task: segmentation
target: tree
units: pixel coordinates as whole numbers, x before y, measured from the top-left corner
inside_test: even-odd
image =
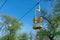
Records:
[[[7,31],[8,29],[9,35],[7,40],[16,40],[16,31],[19,29],[21,29],[22,22],[21,24],[18,20],[19,19],[6,15],[0,15],[4,20],[3,24],[2,22],[3,26],[1,27],[6,27],[3,29],[7,29],[4,31]]]
[[[54,9],[56,12],[60,12],[60,0],[56,0],[56,4]]]
[[[60,15],[55,15],[52,19],[50,16],[46,18],[47,17],[43,17],[46,21],[47,19],[47,24],[49,24],[45,26],[47,26],[47,29],[43,28],[37,33],[37,37],[41,38],[41,36],[43,40],[44,36],[47,36],[50,40],[54,40],[54,37],[58,35],[60,35],[60,31],[58,29],[60,25],[60,20],[59,22],[60,18]],[[39,38],[39,40],[40,40],[40,39]]]
[[[34,36],[32,32],[30,32],[29,35],[29,39],[32,40],[33,40],[33,36]]]
[[[45,28],[47,29],[43,28],[39,31],[37,33],[36,38],[39,40],[43,40],[44,38],[45,37],[51,40],[54,40],[54,36],[55,37],[58,35],[60,35],[60,32],[58,28],[60,27],[60,20],[59,22],[60,18],[60,0],[55,0],[57,1],[57,5],[55,5],[53,12],[52,11],[53,16],[51,15],[47,15],[47,18],[44,14],[44,16],[42,16],[45,21],[47,21],[47,26],[46,24],[47,28]]]
[[[28,36],[27,33],[22,33],[18,36],[18,40],[28,40]]]
[[[7,35],[3,36],[0,40],[7,40],[9,35],[8,33]]]

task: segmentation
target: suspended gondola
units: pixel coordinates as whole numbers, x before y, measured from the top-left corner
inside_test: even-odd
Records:
[[[33,20],[33,25],[34,23],[33,29],[37,30],[35,29],[41,29],[42,27],[41,21],[43,20],[43,17],[39,15],[40,11],[40,3],[37,10],[38,13],[36,14],[35,12],[35,16]],[[36,16],[37,16],[37,17],[36,18]]]

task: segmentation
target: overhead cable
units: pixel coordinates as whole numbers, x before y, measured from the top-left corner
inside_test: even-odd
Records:
[[[2,9],[2,7],[6,4],[7,0],[3,1],[5,2],[0,6],[0,9]]]
[[[41,1],[38,2],[29,10],[22,16],[19,20],[23,19],[27,14],[29,14],[30,11],[37,6],[40,2]]]

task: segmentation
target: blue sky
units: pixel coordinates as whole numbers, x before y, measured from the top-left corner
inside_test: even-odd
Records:
[[[19,19],[30,9],[40,0],[8,0],[2,9],[0,9],[0,14],[6,14],[11,16],[16,17]],[[29,14],[27,15],[21,20],[19,21],[23,22],[24,25],[22,26],[23,28],[22,27],[22,32],[28,32],[33,31],[34,33],[33,26],[33,19],[35,10],[33,8],[30,13],[29,11]],[[41,9],[45,9],[50,11],[50,8],[49,10],[51,2],[40,2]],[[4,1],[5,0],[1,0],[0,2],[0,4],[1,2],[0,7]],[[20,32],[19,30],[18,32]]]

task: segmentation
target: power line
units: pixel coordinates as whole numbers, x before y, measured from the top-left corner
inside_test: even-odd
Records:
[[[23,15],[18,21],[22,19],[34,8],[38,5],[40,1],[35,4],[37,5],[35,5]]]
[[[0,8],[1,10],[2,8],[5,4],[6,4],[7,0],[5,0],[1,7]]]

